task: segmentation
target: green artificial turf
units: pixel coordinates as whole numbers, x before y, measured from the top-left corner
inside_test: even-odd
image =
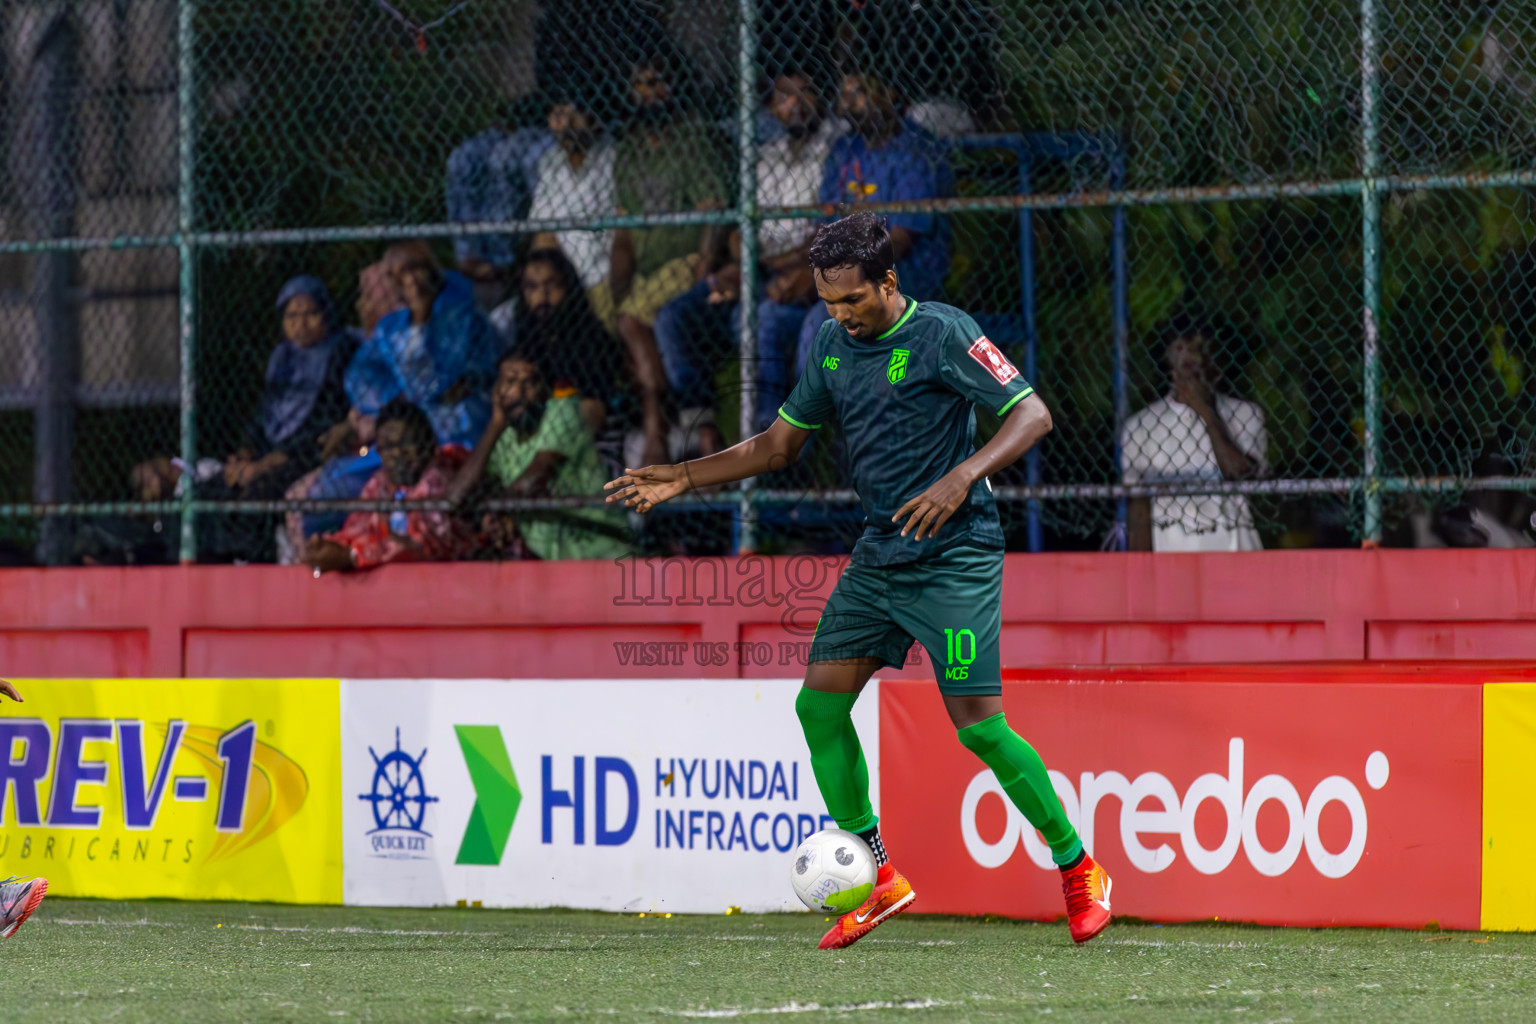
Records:
[[[1062,925],[908,916],[893,921],[850,949],[827,954],[814,948],[824,920],[812,915],[645,917],[567,911],[397,910],[155,902],[121,903],[50,898],[14,938],[0,945],[5,970],[0,1019],[7,1021],[400,1021],[772,1019],[873,1021],[1030,1020],[1049,1014],[1052,1021],[1340,1021],[1363,1022],[1536,1020],[1536,936],[1357,930],[1290,930],[1215,924],[1168,926],[1119,923],[1083,949],[1072,946]]]

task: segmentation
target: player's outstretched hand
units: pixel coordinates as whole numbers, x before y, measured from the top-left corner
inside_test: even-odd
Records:
[[[10,682],[0,679],[0,694],[7,696],[12,700],[18,702],[23,702],[23,699],[15,688]]]
[[[902,537],[914,532],[914,540],[922,540],[926,536],[932,538],[966,500],[971,486],[953,472],[941,478],[919,495],[907,501],[893,517],[893,522],[900,523],[905,519],[901,532]]]
[[[637,469],[626,469],[624,475],[605,484],[604,489],[610,492],[606,499],[608,503],[618,502],[643,514],[660,504],[687,491],[691,487],[686,473],[681,465],[653,465]]]

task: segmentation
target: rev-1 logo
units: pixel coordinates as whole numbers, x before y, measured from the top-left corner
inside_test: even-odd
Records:
[[[375,763],[371,792],[359,795],[359,799],[371,802],[376,828],[368,832],[374,856],[392,859],[425,859],[431,857],[431,834],[423,829],[427,803],[436,802],[438,798],[427,794],[420,767],[428,752],[425,748],[415,759],[401,748],[400,729],[396,728],[396,748],[381,757],[370,747]]]

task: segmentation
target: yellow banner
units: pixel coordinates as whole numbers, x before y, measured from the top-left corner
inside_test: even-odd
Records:
[[[0,873],[48,877],[51,893],[116,899],[157,897],[339,904],[343,895],[340,821],[339,682],[335,680],[16,680],[26,703],[0,707]]]
[[[1536,930],[1536,887],[1531,866],[1532,850],[1536,848],[1536,728],[1536,683],[1495,683],[1483,687],[1483,816],[1482,927],[1491,930]]]

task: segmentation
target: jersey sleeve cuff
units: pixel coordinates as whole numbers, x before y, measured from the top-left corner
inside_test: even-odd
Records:
[[[997,411],[997,415],[1001,416],[1006,413],[1021,400],[1034,393],[1034,388],[1030,386],[1015,396],[1014,396]]]
[[[780,417],[795,427],[806,430],[816,430],[820,429],[820,425],[811,425],[804,423],[790,415],[781,407],[777,413]]]

